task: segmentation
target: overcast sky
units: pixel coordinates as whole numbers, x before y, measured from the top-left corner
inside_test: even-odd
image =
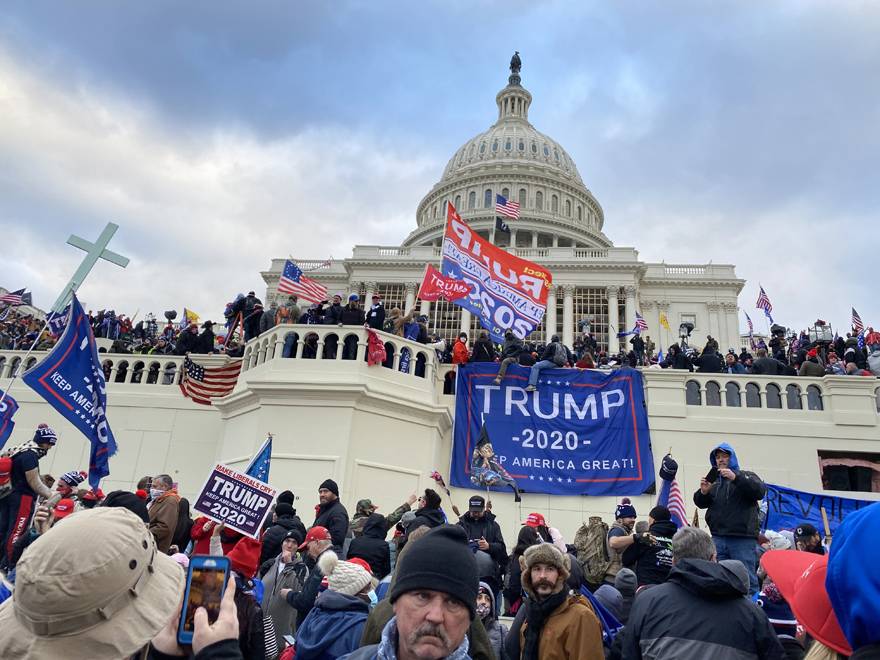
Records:
[[[567,148],[605,212],[605,232],[616,245],[637,247],[644,261],[733,263],[746,282],[739,305],[752,314],[760,280],[771,297],[777,322],[802,328],[821,315],[843,329],[853,304],[867,323],[880,323],[880,299],[876,296],[877,214],[880,203],[880,4],[865,2],[487,2],[176,2],[120,3],[113,0],[62,3],[28,0],[6,2],[0,21],[0,222],[3,235],[0,286],[32,289],[36,305],[48,308],[83,256],[64,242],[71,232],[93,240],[108,220],[121,225],[111,247],[132,259],[126,270],[101,262],[79,294],[89,306],[132,313],[187,307],[216,320],[235,292],[264,288],[260,275],[273,257],[344,258],[355,244],[397,245],[415,227],[415,210],[458,146],[496,120],[495,93],[506,84],[508,60],[515,49],[521,52],[523,84],[533,93],[530,121]]]

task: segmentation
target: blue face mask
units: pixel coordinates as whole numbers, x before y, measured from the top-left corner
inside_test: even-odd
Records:
[[[370,590],[368,593],[368,597],[370,601],[370,609],[372,609],[377,605],[378,601],[377,595],[376,594],[374,590]]]

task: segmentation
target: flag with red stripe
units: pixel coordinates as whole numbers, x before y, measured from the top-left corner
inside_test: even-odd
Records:
[[[857,311],[853,308],[851,309],[852,315],[851,317],[853,330],[858,334],[864,332],[864,325]]]
[[[302,270],[291,260],[287,260],[279,280],[278,289],[278,293],[283,293],[296,295],[299,298],[312,302],[320,302],[327,299],[327,288],[318,282],[304,275]]]
[[[213,401],[226,396],[233,391],[240,373],[242,361],[240,358],[221,367],[205,367],[196,363],[187,356],[184,362],[184,368],[180,388],[184,396],[202,405],[212,405]]]

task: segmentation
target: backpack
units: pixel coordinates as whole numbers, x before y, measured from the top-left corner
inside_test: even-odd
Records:
[[[382,330],[390,334],[395,334],[395,320],[392,318],[386,318],[383,324]]]
[[[557,366],[561,367],[566,363],[567,359],[567,353],[565,349],[561,343],[557,342],[554,345],[554,352],[552,358],[553,363]]]
[[[606,542],[609,527],[599,516],[589,517],[589,521],[581,526],[574,539],[574,544],[577,550],[577,559],[583,570],[585,582],[594,588],[602,584],[607,570],[612,562],[608,552]]]

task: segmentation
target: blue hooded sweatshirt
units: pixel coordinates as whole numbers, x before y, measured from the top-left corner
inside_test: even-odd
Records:
[[[327,590],[320,594],[313,608],[297,630],[296,637],[296,660],[334,660],[359,648],[361,636],[369,613],[369,604],[358,597]]]
[[[715,452],[720,449],[730,454],[730,468],[736,475],[733,480],[725,479],[719,475],[705,496],[699,488],[694,494],[693,501],[698,508],[708,509],[705,518],[713,536],[727,536],[757,538],[760,528],[758,504],[766,493],[766,488],[761,479],[754,473],[741,469],[734,448],[727,443],[720,443],[712,449],[709,458],[712,467],[716,469]]]

